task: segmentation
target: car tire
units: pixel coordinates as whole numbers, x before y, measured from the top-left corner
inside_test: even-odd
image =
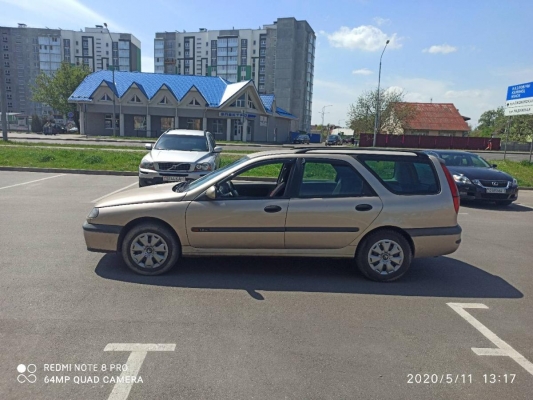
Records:
[[[122,243],[122,247],[121,252],[123,260],[130,269],[138,274],[151,276],[163,274],[171,269],[177,262],[181,253],[181,246],[175,234],[164,226],[156,223],[144,223],[133,227],[126,235]]]
[[[357,265],[362,274],[368,279],[381,282],[390,282],[398,279],[406,273],[410,266],[412,259],[412,250],[410,245],[404,236],[397,232],[392,230],[381,230],[370,234],[358,247],[355,259]]]
[[[496,204],[498,206],[508,206],[514,202],[511,200],[506,200],[504,201],[497,201]]]

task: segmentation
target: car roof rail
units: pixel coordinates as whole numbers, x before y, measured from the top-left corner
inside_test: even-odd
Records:
[[[295,154],[303,154],[312,151],[319,150],[329,152],[353,152],[351,151],[359,152],[372,151],[395,152],[414,153],[418,155],[428,155],[420,150],[395,149],[379,148],[368,147],[358,148],[348,148],[344,147],[332,148],[327,148],[322,146],[320,147],[314,147],[298,148],[294,150]]]

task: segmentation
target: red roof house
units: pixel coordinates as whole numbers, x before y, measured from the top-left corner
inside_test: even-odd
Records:
[[[409,103],[397,103],[394,107],[400,107],[405,111],[408,116],[402,124],[401,132],[393,132],[396,133],[436,136],[466,136],[469,131],[469,127],[466,121],[470,119],[461,115],[456,107],[451,103]]]

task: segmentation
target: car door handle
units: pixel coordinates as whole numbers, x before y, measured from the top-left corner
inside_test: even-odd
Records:
[[[369,204],[360,204],[355,207],[355,209],[358,211],[368,211],[372,209],[373,207]]]
[[[269,205],[264,208],[264,211],[269,213],[273,213],[281,211],[283,209],[279,206],[275,205]]]

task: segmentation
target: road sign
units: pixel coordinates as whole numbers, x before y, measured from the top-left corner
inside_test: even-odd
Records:
[[[525,83],[508,87],[505,111],[505,116],[524,115],[529,115],[533,114],[533,82]]]
[[[67,114],[68,118],[73,118],[74,117],[74,113],[72,112],[70,112]]]

